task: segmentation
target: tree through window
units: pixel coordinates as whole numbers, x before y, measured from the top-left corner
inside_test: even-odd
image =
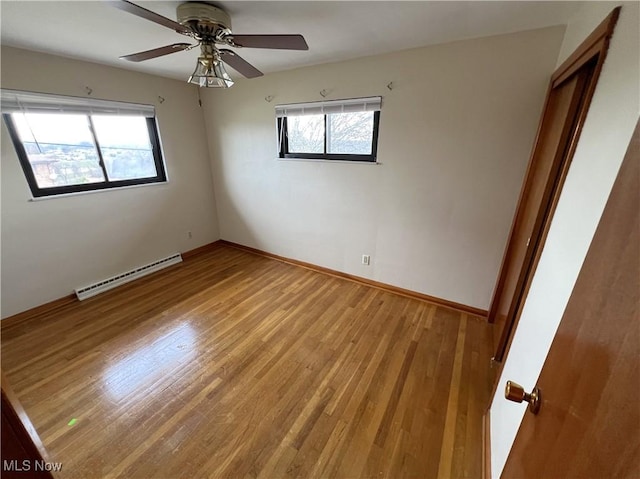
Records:
[[[376,162],[380,102],[379,97],[371,99],[342,100],[305,104],[285,105],[276,107],[276,113],[278,117],[279,153],[280,158],[301,158]]]

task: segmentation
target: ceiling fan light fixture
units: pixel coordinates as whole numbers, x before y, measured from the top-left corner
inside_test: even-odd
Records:
[[[187,51],[197,46],[201,48],[201,54],[193,74],[189,77],[188,82],[202,87],[215,88],[228,88],[234,84],[225,69],[222,60],[239,74],[246,78],[261,77],[263,73],[241,57],[237,52],[225,48],[218,50],[216,45],[227,47],[241,47],[289,50],[308,50],[309,48],[303,36],[299,34],[249,34],[237,35],[232,33],[230,16],[225,10],[202,1],[186,1],[177,6],[177,22],[127,0],[115,0],[108,3],[123,11],[170,29],[198,42],[193,45],[189,43],[177,43],[120,57],[121,59],[133,62],[140,62],[183,51]]]
[[[198,62],[192,75],[189,77],[188,82],[202,87],[211,88],[227,88],[232,86],[234,82],[229,76],[224,67],[219,55],[216,51],[214,54],[206,54],[198,58]]]

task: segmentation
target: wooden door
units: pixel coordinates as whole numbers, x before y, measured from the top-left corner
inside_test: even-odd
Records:
[[[640,128],[639,122],[616,181],[539,378],[538,385],[542,392],[542,406],[537,416],[527,412],[523,420],[501,477],[522,479],[533,478],[623,478],[636,479],[640,477],[640,403],[638,397],[640,385]]]
[[[1,378],[1,405],[0,410],[1,414],[1,439],[0,476],[6,479],[53,479],[52,473],[47,470],[45,464],[48,460],[48,456],[36,431],[10,386],[3,372],[0,372]]]
[[[521,311],[522,301],[526,294],[537,265],[558,198],[588,109],[620,10],[618,6],[553,74],[532,155],[524,182],[488,315],[489,322],[494,323],[494,359],[501,362],[504,357]]]

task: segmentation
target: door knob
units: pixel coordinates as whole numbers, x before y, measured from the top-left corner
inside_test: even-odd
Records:
[[[512,381],[507,381],[505,389],[505,398],[508,400],[519,403],[526,401],[528,404],[529,411],[536,415],[539,412],[541,404],[541,390],[535,386],[531,393],[526,393],[522,386]]]

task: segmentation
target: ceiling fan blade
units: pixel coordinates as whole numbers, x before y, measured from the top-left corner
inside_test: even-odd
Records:
[[[284,35],[235,35],[230,35],[233,42],[233,44],[241,47],[258,48],[278,49],[299,50],[308,50],[309,48],[303,36],[298,34]]]
[[[233,68],[239,73],[248,78],[253,78],[263,76],[263,73],[256,68],[241,57],[236,53],[230,50],[220,49],[219,52],[221,55],[224,62]]]
[[[191,35],[192,31],[188,28],[170,19],[144,8],[126,0],[109,1],[109,3],[116,8],[169,28],[179,33],[187,35]]]
[[[189,49],[193,45],[186,43],[177,43],[175,44],[169,45],[157,48],[150,50],[119,57],[121,59],[134,62],[139,62],[150,59],[154,58]]]

